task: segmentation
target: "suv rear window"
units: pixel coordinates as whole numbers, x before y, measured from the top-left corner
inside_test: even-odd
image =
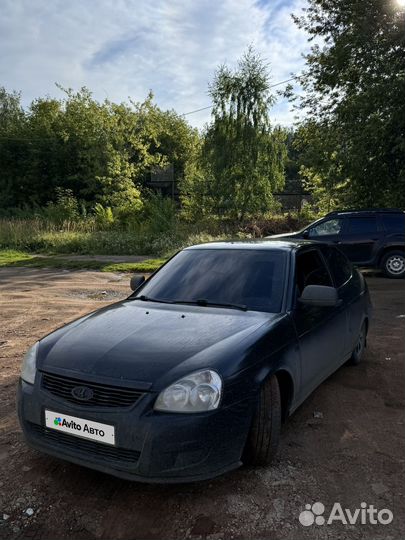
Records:
[[[405,232],[405,214],[382,214],[382,220],[385,228],[387,232],[396,232],[404,234]]]
[[[360,234],[377,233],[377,222],[376,217],[371,216],[369,217],[356,217],[348,219],[348,227],[347,234]]]

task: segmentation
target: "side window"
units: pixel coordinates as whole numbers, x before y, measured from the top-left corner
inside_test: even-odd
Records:
[[[329,235],[338,235],[342,228],[343,223],[341,219],[331,219],[323,222],[309,229],[309,237],[315,237]]]
[[[318,285],[333,286],[329,272],[318,250],[311,250],[297,255],[296,264],[296,282],[297,292],[300,297],[304,288],[308,285]]]
[[[325,254],[329,268],[330,268],[335,284],[337,288],[341,286],[351,278],[352,274],[352,265],[344,254],[335,247],[327,247],[325,250]]]
[[[371,234],[376,233],[378,229],[377,226],[377,222],[376,217],[357,217],[353,218],[349,218],[348,225],[347,234],[351,235],[358,234]]]
[[[382,214],[382,219],[384,227],[387,232],[391,233],[395,232],[405,234],[405,213],[399,214],[390,214]]]

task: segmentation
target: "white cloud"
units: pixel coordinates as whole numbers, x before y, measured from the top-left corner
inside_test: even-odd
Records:
[[[22,90],[24,103],[29,103],[33,98],[47,94],[54,96],[61,95],[53,83],[76,89],[86,84],[98,99],[108,98],[115,101],[127,100],[129,96],[136,101],[143,100],[150,88],[154,91],[157,103],[164,108],[173,108],[183,113],[209,105],[207,85],[218,65],[225,62],[232,67],[249,44],[253,44],[270,64],[273,82],[284,80],[301,69],[303,64],[301,55],[307,48],[306,37],[292,22],[290,12],[298,13],[306,0],[196,0],[84,0],[3,0],[0,15],[0,83],[9,89]],[[283,124],[291,123],[293,116],[287,103],[283,102],[275,106],[271,114],[274,120]],[[201,127],[209,118],[209,110],[187,116],[191,124]]]

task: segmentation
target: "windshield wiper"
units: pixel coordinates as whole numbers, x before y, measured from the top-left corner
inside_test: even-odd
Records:
[[[167,300],[158,299],[149,297],[145,295],[141,295],[133,298],[130,298],[130,300],[138,300],[150,302],[162,303],[169,304],[173,304],[174,302]]]
[[[214,302],[212,302],[205,299],[189,300],[173,300],[173,301],[154,298],[149,297],[145,295],[141,295],[133,298],[128,298],[133,301],[138,300],[150,302],[170,304],[186,304],[204,306],[224,307],[225,308],[237,309],[245,311],[248,309],[246,305],[240,304]]]
[[[247,306],[242,304],[226,303],[209,301],[205,299],[199,299],[195,300],[175,300],[170,303],[177,304],[186,304],[204,306],[209,306],[229,308],[233,309],[237,309],[247,311]]]

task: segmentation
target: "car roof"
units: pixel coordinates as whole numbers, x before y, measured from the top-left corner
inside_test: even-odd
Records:
[[[371,209],[364,209],[358,210],[354,209],[346,210],[338,210],[328,213],[323,217],[339,216],[343,216],[372,215],[378,213],[386,213],[393,214],[391,213],[403,214],[405,213],[403,210],[392,208],[373,208],[375,209],[369,208]]]
[[[289,251],[296,250],[302,247],[320,245],[326,245],[317,241],[301,239],[289,239],[283,240],[266,238],[264,239],[230,240],[226,241],[217,241],[194,245],[184,249],[187,250],[222,250],[226,249],[255,250],[279,250]]]

